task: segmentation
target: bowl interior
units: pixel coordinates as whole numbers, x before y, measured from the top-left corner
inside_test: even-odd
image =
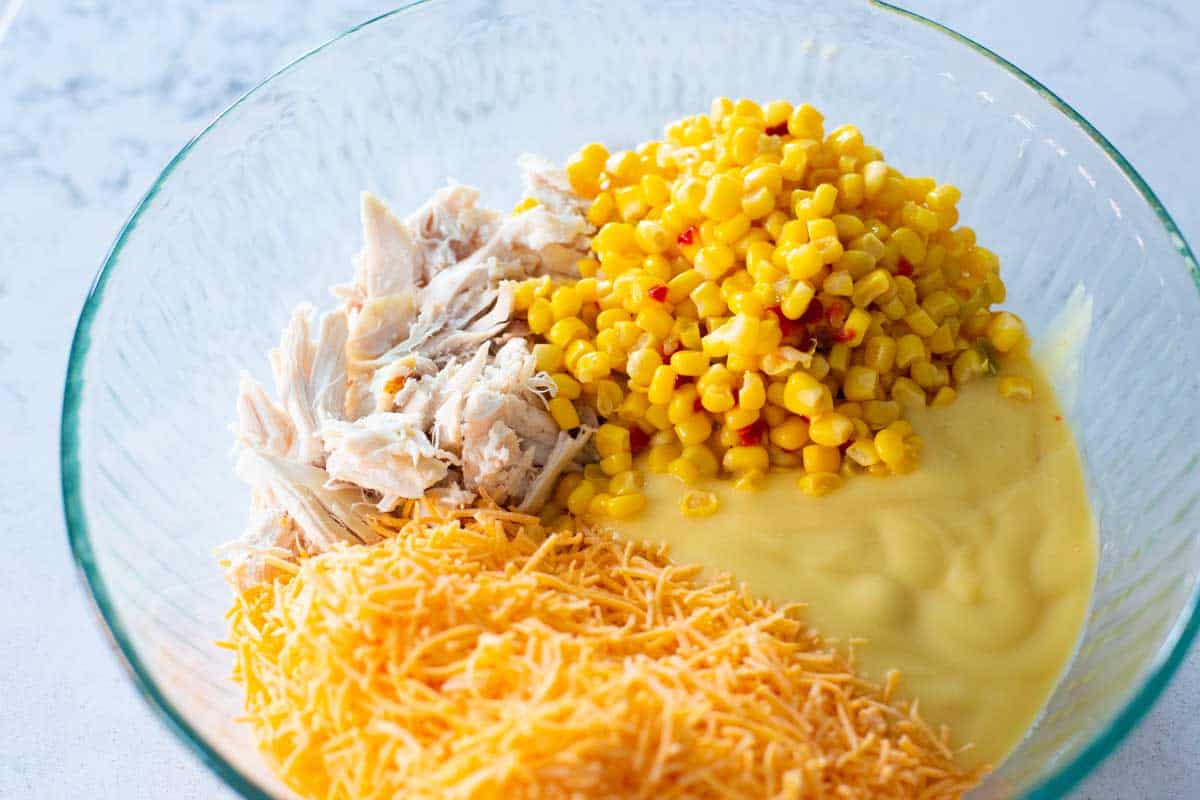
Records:
[[[247,492],[232,475],[230,424],[239,369],[265,379],[267,352],[296,302],[324,302],[327,286],[347,279],[359,241],[357,198],[363,188],[380,193],[400,212],[414,207],[450,177],[481,186],[487,204],[505,208],[519,198],[515,156],[529,150],[560,160],[586,140],[624,147],[660,135],[663,122],[705,109],[714,95],[808,100],[823,110],[830,124],[853,121],[901,169],[954,183],[963,190],[962,217],[1003,260],[1011,306],[1043,333],[1074,291],[1091,313],[1086,337],[1060,378],[1085,461],[1101,542],[1097,591],[1080,650],[1037,727],[976,795],[1058,797],[1110,750],[1146,710],[1194,635],[1198,568],[1196,450],[1200,421],[1191,411],[1200,372],[1196,265],[1165,212],[1120,156],[1052,95],[985,51],[932,25],[884,7],[801,2],[546,4],[516,0],[499,3],[425,3],[364,25],[294,64],[239,102],[172,162],[120,237],[84,309],[69,369],[63,439],[64,495],[74,550],[117,644],[152,702],[215,769],[249,797],[286,796],[233,719],[241,709],[227,654],[216,648],[229,598],[212,550],[241,530]]]

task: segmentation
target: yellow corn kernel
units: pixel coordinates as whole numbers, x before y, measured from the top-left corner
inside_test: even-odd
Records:
[[[713,492],[694,490],[686,493],[680,502],[680,509],[684,516],[693,517],[699,517],[712,516],[719,508],[719,499]]]
[[[859,346],[863,341],[871,325],[871,318],[868,312],[860,308],[855,308],[849,313],[843,327],[843,332],[848,338],[845,343],[851,348]]]
[[[825,293],[837,296],[850,297],[854,288],[853,279],[848,272],[840,271],[835,271],[828,275],[823,283],[822,288]]]
[[[647,500],[645,495],[638,492],[632,492],[627,494],[611,497],[606,504],[608,516],[614,519],[627,519],[637,515],[647,506]]]
[[[569,402],[578,399],[582,392],[582,388],[579,382],[571,376],[565,373],[559,372],[549,375],[557,387],[556,397],[566,398]]]
[[[755,423],[759,417],[762,411],[755,409],[747,409],[737,406],[725,413],[724,422],[725,426],[733,430],[739,430],[747,427]]]
[[[961,193],[956,186],[948,184],[942,184],[929,191],[925,196],[925,204],[931,209],[938,211],[954,208],[961,198]]]
[[[1008,312],[999,312],[993,314],[987,328],[987,336],[993,347],[1001,353],[1007,353],[1019,344],[1024,337],[1024,324],[1017,316]]]
[[[667,472],[671,462],[680,457],[682,447],[676,443],[653,445],[647,452],[647,465],[652,472],[659,473]]]
[[[607,353],[599,352],[592,352],[581,355],[575,364],[573,371],[577,379],[583,383],[595,383],[609,376],[611,372],[611,362],[610,357]]]
[[[761,375],[756,372],[747,372],[743,374],[742,383],[738,398],[738,404],[740,408],[755,411],[763,408],[766,403],[766,386]]]
[[[700,204],[699,210],[708,218],[719,221],[727,219],[738,213],[741,207],[741,196],[740,185],[737,179],[727,174],[719,174],[713,176],[708,180],[704,197]]]
[[[861,466],[866,467],[879,463],[880,459],[876,448],[873,439],[869,438],[856,439],[845,451],[846,458]]]
[[[803,280],[798,280],[792,288],[783,298],[780,310],[789,319],[799,319],[808,308],[815,295],[815,290],[810,284]]]
[[[896,340],[889,336],[882,335],[878,336],[872,336],[866,340],[863,353],[863,365],[879,373],[885,373],[890,372],[896,360],[897,348]]]
[[[555,323],[553,309],[549,301],[542,298],[537,298],[532,303],[526,315],[528,324],[532,332],[538,334],[546,334]]]
[[[589,335],[589,330],[587,325],[577,317],[570,317],[554,322],[545,335],[550,342],[564,349],[575,339],[586,339]],[[535,309],[531,308],[531,312]]]
[[[617,496],[626,495],[636,493],[641,491],[644,485],[644,479],[641,473],[632,469],[614,475],[609,481],[608,490],[612,495]]]
[[[684,447],[680,457],[691,462],[699,469],[701,476],[706,477],[713,477],[717,475],[719,468],[719,463],[716,457],[708,446],[704,444],[692,444]]]
[[[674,323],[674,318],[662,307],[645,307],[639,311],[635,320],[637,327],[651,334],[661,341],[666,339],[670,332]]]
[[[662,366],[662,359],[659,353],[651,348],[641,348],[629,354],[626,364],[626,372],[632,385],[649,386],[658,367]]]
[[[956,390],[948,386],[944,386],[937,391],[934,397],[929,404],[934,407],[944,407],[952,404],[958,396]]]
[[[668,464],[667,472],[675,477],[686,485],[693,485],[701,479],[700,469],[691,461],[680,457],[672,461]]]
[[[907,315],[904,318],[910,329],[917,335],[923,338],[931,336],[937,330],[937,324],[923,308],[918,307]]]
[[[556,345],[548,343],[538,343],[533,346],[532,350],[538,370],[544,372],[551,373],[561,368],[563,364],[563,350]]]
[[[611,192],[599,192],[594,198],[585,216],[592,225],[601,227],[613,221],[616,215],[616,203]]]
[[[874,399],[879,383],[879,373],[874,369],[864,366],[850,366],[843,381],[843,394],[850,401],[864,401]]]
[[[700,316],[707,318],[720,316],[726,313],[728,309],[719,287],[715,282],[705,281],[695,288],[690,294],[690,298],[695,305]]]
[[[662,224],[656,220],[642,219],[637,224],[635,230],[635,240],[641,251],[647,254],[656,254],[661,253],[669,248],[673,238]]]
[[[852,301],[857,307],[866,307],[893,288],[890,273],[883,269],[876,269],[854,283]]]
[[[797,486],[807,495],[815,497],[825,496],[837,490],[842,484],[842,478],[837,473],[823,472],[814,472],[805,475],[797,480]]]
[[[662,176],[654,174],[646,174],[641,178],[640,185],[644,199],[651,207],[664,207],[670,200],[670,188],[666,180]]]
[[[866,422],[873,428],[881,428],[891,424],[899,419],[900,411],[900,404],[894,401],[880,401],[864,401],[863,406],[863,415]]]
[[[735,130],[730,138],[729,152],[734,162],[739,165],[749,164],[758,153],[759,131],[751,127],[743,127]]]
[[[767,187],[757,187],[742,196],[741,201],[741,208],[742,214],[734,219],[741,217],[750,220],[758,220],[766,217],[775,209],[776,197]]]
[[[945,367],[938,363],[926,361],[918,361],[911,365],[910,374],[915,382],[924,389],[932,391],[948,383],[949,377],[948,372]]]
[[[704,282],[704,276],[698,271],[694,269],[687,269],[673,277],[667,282],[669,302],[676,304],[680,303],[689,297],[692,292]]]
[[[794,280],[808,280],[820,272],[824,264],[821,250],[815,244],[809,243],[796,245],[785,251],[784,261],[788,274]]]
[[[601,468],[607,476],[613,476],[632,468],[632,455],[628,452],[619,452],[603,457],[600,461]]]
[[[972,348],[963,351],[955,359],[951,368],[952,375],[956,384],[962,385],[983,374],[987,367],[985,357],[978,351]]]
[[[602,226],[592,239],[592,248],[598,253],[603,251],[626,252],[637,250],[634,227],[628,223],[620,222],[608,222]]]
[[[828,359],[830,370],[837,375],[843,375],[846,371],[850,362],[850,349],[845,342],[839,342],[832,345],[829,352]]]
[[[889,242],[893,242],[899,249],[901,256],[915,266],[923,265],[926,255],[926,246],[924,241],[918,233],[909,227],[899,227],[892,232]]]
[[[575,372],[577,366],[581,358],[588,354],[596,352],[595,348],[590,341],[583,339],[576,339],[569,342],[564,349],[564,363],[570,372]],[[576,376],[577,379],[583,381],[584,379]]]
[[[891,388],[891,399],[902,406],[910,408],[917,408],[926,406],[926,396],[924,391],[918,383],[908,378],[900,377],[895,380]],[[919,363],[929,363],[927,362],[915,362]]]
[[[897,350],[895,358],[895,365],[900,369],[908,369],[913,362],[927,359],[927,353],[923,342],[920,337],[914,334],[906,334],[897,341]]]
[[[935,332],[928,338],[927,342],[930,352],[934,354],[943,354],[951,352],[955,349],[955,333],[957,329],[957,323],[954,319],[939,326]],[[951,322],[955,323],[953,326]]]
[[[804,416],[813,417],[832,408],[832,396],[828,387],[806,372],[794,372],[788,378],[784,392],[784,406],[793,413]]]
[[[707,414],[696,413],[683,422],[675,425],[674,430],[680,441],[685,446],[702,444],[712,433],[712,420]]]
[[[610,156],[606,163],[606,171],[619,182],[627,184],[637,180],[641,171],[641,160],[633,151],[618,151]]]
[[[935,233],[940,227],[938,215],[934,212],[908,200],[902,207],[902,219],[906,225],[921,234],[929,235]]]
[[[632,320],[631,314],[622,308],[610,308],[599,312],[596,319],[597,330],[602,331],[607,330],[615,326],[619,322]]]
[[[630,451],[630,433],[629,429],[610,423],[605,423],[598,428],[593,439],[598,453],[603,457],[619,453]]]
[[[710,359],[705,353],[683,350],[673,353],[669,362],[679,376],[699,377],[709,369]]]
[[[724,244],[715,244],[702,247],[696,254],[694,262],[696,271],[707,280],[718,281],[734,266],[736,257],[732,248]]]
[[[1028,378],[1017,376],[1002,376],[999,382],[998,388],[1001,395],[1007,399],[1022,401],[1028,401],[1032,399],[1034,390],[1032,382]]]
[[[809,437],[816,444],[836,448],[850,440],[854,433],[854,426],[849,418],[837,412],[825,412],[812,419],[809,429]]]
[[[925,297],[921,302],[921,307],[925,310],[935,323],[941,324],[947,317],[958,314],[960,307],[959,301],[950,293],[944,290],[936,290]]]
[[[650,406],[649,400],[645,394],[638,391],[631,391],[624,398],[618,410],[618,415],[620,419],[630,422],[639,422],[644,418]]]
[[[651,404],[666,405],[670,400],[674,390],[677,374],[673,368],[667,365],[659,365],[655,370],[648,389],[647,396]]]
[[[596,410],[602,417],[609,418],[616,416],[624,399],[624,392],[619,384],[613,380],[600,380],[595,385],[596,392],[595,403]]]
[[[735,446],[726,451],[722,460],[722,465],[725,471],[734,474],[745,473],[751,471],[765,472],[770,466],[768,451],[764,446]]]
[[[698,391],[695,384],[687,384],[675,390],[668,404],[668,418],[672,424],[677,425],[685,422],[691,417],[696,414],[695,403],[698,397]]]
[[[561,430],[569,430],[580,426],[580,418],[572,402],[565,397],[559,396],[550,400],[548,404],[549,412]]]
[[[668,412],[668,406],[665,404],[650,404],[643,416],[644,421],[655,428],[660,431],[666,431],[672,429],[672,424],[669,419]]]
[[[716,240],[727,245],[732,245],[749,232],[751,225],[751,219],[745,214],[739,213],[717,225],[714,230]]]
[[[725,413],[734,407],[735,401],[731,388],[727,385],[715,384],[704,388],[700,395],[701,403],[704,409],[713,413]]]
[[[563,475],[560,479],[556,487],[554,497],[555,502],[561,506],[565,506],[572,491],[582,483],[584,479],[583,473],[578,472],[571,472]]]
[[[874,438],[874,444],[879,457],[888,466],[894,468],[903,464],[909,456],[905,444],[906,429],[899,423],[894,423],[877,433]]]
[[[791,416],[780,425],[772,427],[768,437],[771,443],[787,451],[795,451],[804,446],[809,440],[809,424],[799,416]]]
[[[815,444],[804,446],[802,453],[802,459],[805,470],[810,473],[827,472],[837,473],[841,463],[841,454],[837,447],[832,447]]]
[[[589,481],[581,481],[569,494],[566,504],[569,511],[576,516],[582,516],[587,513],[592,500],[597,493],[595,486]]]

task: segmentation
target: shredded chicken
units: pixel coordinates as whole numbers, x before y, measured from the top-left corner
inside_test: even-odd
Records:
[[[574,276],[575,262],[585,253],[591,228],[584,217],[585,202],[573,194],[564,174],[542,158],[521,158],[526,193],[539,204],[513,217],[478,207],[478,190],[455,184],[438,190],[424,206],[402,221],[377,197],[365,192],[361,207],[363,246],[355,261],[354,283],[333,288],[342,305],[322,316],[312,339],[312,308],[298,306],[270,358],[277,400],[247,374],[243,374],[237,404],[238,475],[252,487],[250,518],[243,538],[226,546],[231,579],[244,586],[265,578],[272,560],[323,551],[338,542],[372,542],[378,538],[371,519],[409,499],[431,497],[448,506],[464,506],[482,495],[528,512],[543,505],[562,471],[578,467],[587,456],[593,418],[574,432],[561,432],[545,408],[557,388],[547,375],[538,372],[522,326],[512,320],[515,282],[536,276]]]

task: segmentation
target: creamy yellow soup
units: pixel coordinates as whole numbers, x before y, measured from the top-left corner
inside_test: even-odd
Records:
[[[1029,362],[1017,362],[1005,370],[1035,380],[1035,399],[1026,403],[1001,398],[992,379],[966,385],[952,406],[919,411],[908,417],[925,444],[920,467],[910,475],[882,478],[862,476],[847,480],[841,490],[822,498],[805,497],[796,487],[796,473],[773,472],[759,491],[739,490],[720,480],[701,487],[719,494],[721,510],[705,518],[682,517],[678,502],[689,489],[668,475],[647,474],[648,509],[638,518],[617,523],[622,536],[669,543],[676,560],[731,572],[755,590],[780,602],[804,602],[813,627],[839,641],[867,640],[855,648],[860,667],[877,679],[893,668],[902,671],[904,693],[919,699],[922,716],[933,723],[950,725],[955,744],[974,743],[962,757],[964,764],[996,763],[1015,746],[1043,706],[1072,653],[1088,607],[1096,564],[1096,542],[1076,446],[1047,383]]]

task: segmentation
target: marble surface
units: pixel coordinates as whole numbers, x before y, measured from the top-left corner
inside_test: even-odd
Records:
[[[70,561],[58,501],[57,424],[65,359],[74,320],[90,281],[118,228],[166,161],[226,104],[290,59],[354,23],[389,9],[390,3],[361,0],[36,0],[0,0],[0,443],[0,585],[6,593],[0,617],[0,798],[230,798],[234,796],[153,716],[122,673],[93,617]],[[1049,85],[1106,133],[1156,189],[1192,243],[1200,243],[1200,151],[1193,145],[1200,118],[1200,23],[1187,0],[1015,0],[981,3],[958,0],[911,0],[908,7],[948,24],[1010,58]],[[1076,798],[1192,798],[1200,795],[1200,656],[1194,651],[1169,689],[1136,733],[1072,795]]]

